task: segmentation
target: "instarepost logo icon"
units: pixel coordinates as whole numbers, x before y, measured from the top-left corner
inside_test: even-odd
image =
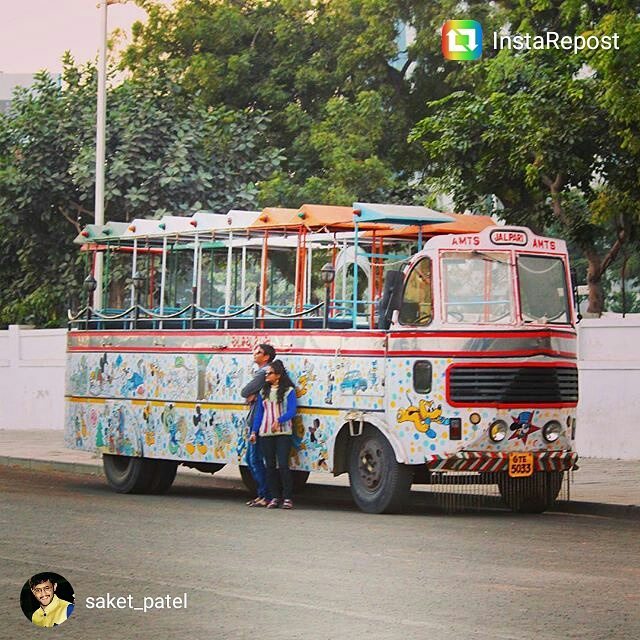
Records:
[[[479,59],[482,53],[482,27],[479,22],[472,20],[447,20],[442,29],[442,48],[444,56],[447,60],[465,61]]]

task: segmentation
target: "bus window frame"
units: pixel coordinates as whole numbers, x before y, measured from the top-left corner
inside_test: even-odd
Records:
[[[516,267],[516,257],[519,252],[512,249],[500,247],[502,248],[473,249],[465,248],[460,250],[448,248],[442,248],[438,254],[439,280],[439,296],[438,303],[441,307],[442,319],[443,324],[459,327],[472,326],[493,326],[505,328],[514,327],[519,324],[520,303]],[[445,267],[444,263],[448,255],[470,256],[484,254],[488,255],[493,253],[506,255],[509,259],[504,263],[507,267],[507,274],[509,278],[509,287],[511,298],[510,322],[499,322],[488,320],[482,320],[471,322],[450,322],[447,318],[447,306],[448,302],[447,283],[445,276]],[[494,262],[503,262],[498,259]]]
[[[518,313],[522,323],[527,325],[542,326],[554,325],[555,326],[575,326],[574,313],[574,305],[568,263],[566,256],[561,255],[545,254],[527,251],[516,252],[514,263],[516,291],[517,295]],[[564,312],[566,316],[567,320],[563,322],[558,322],[551,320],[544,321],[538,320],[525,320],[522,305],[522,294],[519,270],[519,261],[521,257],[533,257],[556,260],[560,262],[562,266],[564,290],[565,290],[565,301],[566,307]]]
[[[432,324],[434,320],[434,298],[433,275],[434,262],[431,256],[425,255],[416,260],[411,267],[405,279],[402,292],[401,303],[398,312],[398,325],[405,327],[426,327]],[[415,322],[412,323],[402,322],[402,310],[405,299],[406,292],[410,279],[419,265],[421,265],[424,260],[427,260],[429,265],[430,287],[431,316],[429,322],[419,324]]]

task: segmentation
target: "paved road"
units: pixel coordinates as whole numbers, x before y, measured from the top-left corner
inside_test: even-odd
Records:
[[[257,510],[244,507],[245,493],[234,483],[182,476],[167,497],[120,496],[109,491],[101,478],[60,473],[46,474],[0,467],[0,588],[5,597],[0,601],[1,638],[40,637],[19,609],[19,591],[25,580],[38,570],[49,569],[65,576],[75,588],[78,607],[71,620],[55,632],[60,638],[106,640],[125,638],[256,639],[407,640],[594,639],[634,639],[640,637],[640,532],[637,522],[554,513],[521,517],[502,510],[446,515],[415,500],[406,516],[370,516],[357,511],[339,487],[328,497],[318,490],[291,512]],[[132,606],[142,606],[145,598],[180,597],[187,593],[187,608],[144,612],[126,609],[88,610],[87,598],[131,595]]]

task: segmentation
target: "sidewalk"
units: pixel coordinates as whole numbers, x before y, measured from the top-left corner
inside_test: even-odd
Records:
[[[636,519],[640,519],[640,461],[630,461],[606,459],[586,458],[578,460],[579,470],[574,473],[570,489],[570,501],[558,500],[554,511]],[[19,466],[41,471],[55,470],[87,474],[102,474],[102,463],[99,455],[65,448],[62,430],[0,430],[0,465]],[[346,474],[336,478],[326,473],[315,473],[310,475],[310,482],[318,485],[349,486]],[[217,479],[241,480],[236,465],[228,465],[215,475]],[[194,474],[203,477],[199,472],[179,467],[179,474]],[[428,487],[415,487],[419,490],[428,491]]]

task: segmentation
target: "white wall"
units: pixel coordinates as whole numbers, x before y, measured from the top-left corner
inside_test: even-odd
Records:
[[[640,460],[640,315],[621,318],[584,319],[579,325],[578,338],[580,358],[580,399],[576,437],[576,446],[580,456]],[[62,429],[64,421],[64,396],[66,329],[35,330],[14,325],[0,333],[0,429]]]
[[[64,422],[65,354],[66,346],[66,329],[35,330],[12,324],[8,330],[0,331],[0,429],[62,429]]]
[[[576,449],[582,457],[598,457],[640,460],[640,313],[625,317],[605,317],[597,319],[585,319],[578,325],[579,363],[580,374],[579,381],[580,397],[576,438]]]

